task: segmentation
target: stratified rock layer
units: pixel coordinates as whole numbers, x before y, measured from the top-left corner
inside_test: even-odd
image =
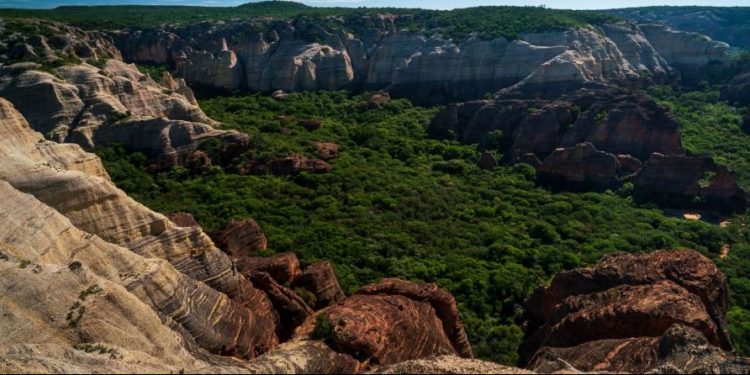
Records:
[[[558,274],[549,286],[538,289],[527,302],[524,317],[525,337],[519,352],[523,362],[529,364],[531,369],[544,372],[559,370],[553,359],[557,358],[583,371],[608,371],[643,372],[669,365],[675,367],[678,372],[694,372],[709,369],[713,372],[738,366],[746,371],[750,368],[745,360],[736,359],[730,354],[732,347],[727,330],[728,289],[725,277],[711,261],[693,250],[661,250],[649,254],[608,256],[593,268],[579,269]]]
[[[329,90],[355,88],[374,90],[386,89],[391,94],[408,98],[420,103],[440,103],[473,99],[515,85],[527,87],[556,86],[574,87],[593,82],[631,83],[663,78],[677,70],[694,71],[712,64],[719,66],[729,62],[729,45],[656,25],[641,26],[624,22],[559,31],[523,34],[517,41],[500,38],[485,40],[473,34],[461,40],[453,40],[436,35],[429,37],[420,32],[406,30],[410,16],[382,15],[377,16],[331,18],[315,21],[299,18],[291,20],[256,20],[219,23],[206,22],[177,27],[168,26],[152,31],[126,30],[113,33],[113,38],[127,61],[170,65],[189,82],[227,90],[242,88],[269,93],[275,91]]]

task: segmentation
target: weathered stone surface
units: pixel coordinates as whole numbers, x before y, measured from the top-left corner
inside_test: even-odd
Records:
[[[423,301],[429,303],[434,309],[438,317],[442,322],[443,327],[455,351],[463,357],[473,357],[473,353],[464,329],[460,321],[457,304],[453,296],[443,289],[434,284],[417,284],[398,279],[385,279],[379,283],[366,286],[359,290],[356,294],[375,295],[402,295],[414,300]]]
[[[591,142],[598,150],[615,154],[629,154],[641,160],[647,160],[652,153],[682,154],[679,126],[668,110],[641,94],[623,89],[608,88],[591,90],[583,89],[554,100],[507,99],[501,96],[491,101],[476,101],[450,105],[437,115],[428,128],[428,132],[433,137],[455,139],[467,143],[478,143],[485,146],[489,145],[491,132],[499,130],[502,134],[500,144],[505,160],[514,161],[526,153],[533,153],[543,160],[556,149],[562,147],[567,148],[583,142]]]
[[[442,355],[435,358],[412,360],[401,362],[397,364],[389,366],[383,366],[375,369],[370,373],[383,374],[529,374],[533,372],[527,370],[498,364],[491,362],[475,359],[462,358],[457,356],[447,355]]]
[[[7,289],[4,307],[22,316],[39,313],[36,326],[26,326],[20,322],[9,326],[29,344],[39,343],[68,345],[103,342],[159,358],[171,355],[175,363],[191,364],[190,356],[212,358],[207,352],[253,358],[277,344],[271,305],[263,293],[251,296],[252,287],[240,276],[231,274],[229,260],[214,247],[199,227],[180,228],[129,198],[111,183],[98,158],[83,152],[78,145],[50,143],[37,134],[7,100],[0,99],[0,154],[4,161],[0,169],[0,187],[7,198],[0,219],[7,230],[0,233],[3,252],[20,262],[27,261],[34,265],[27,270],[8,263],[11,270],[0,273],[4,284],[21,282],[24,287]],[[63,326],[80,327],[80,334],[69,336],[56,333]],[[47,299],[47,307],[39,306],[40,296],[54,289],[56,298]],[[80,293],[93,285],[99,285],[90,292],[93,297],[81,297]],[[235,292],[242,285],[249,287],[244,294]],[[4,350],[20,341],[2,343]],[[8,300],[9,292],[19,293]],[[16,274],[12,268],[30,275]],[[56,336],[64,341],[48,341]]]
[[[592,82],[637,82],[663,79],[675,69],[689,71],[702,69],[714,62],[727,63],[729,55],[725,45],[689,34],[647,24],[648,35],[636,24],[625,22],[553,32],[524,34],[512,41],[502,38],[487,40],[474,36],[455,41],[436,35],[428,37],[422,33],[403,30],[396,24],[409,21],[407,16],[381,15],[378,21],[371,23],[360,17],[343,17],[327,21],[340,24],[332,27],[302,19],[238,21],[216,24],[207,22],[183,26],[170,26],[154,31],[122,31],[115,34],[115,42],[123,50],[126,61],[170,63],[185,71],[188,82],[211,83],[217,88],[242,87],[261,92],[357,88],[377,90],[386,89],[395,96],[407,97],[419,103],[441,103],[475,99],[513,85],[532,86],[551,84],[571,87]],[[352,29],[352,33],[336,29]]]
[[[315,331],[320,316],[329,322],[331,329],[327,334],[326,341],[334,350],[349,354],[360,362],[359,368],[360,372],[376,366],[394,364],[405,360],[422,358],[437,354],[456,354],[446,334],[440,321],[429,303],[411,299],[400,295],[364,295],[356,294],[341,302],[318,312],[299,327],[295,333],[296,337],[310,336]]]
[[[621,344],[624,349],[633,338],[658,338],[677,324],[694,328],[713,346],[730,352],[731,344],[726,327],[726,316],[728,300],[726,278],[711,261],[693,250],[661,250],[649,254],[631,255],[622,254],[605,257],[596,267],[563,272],[557,275],[548,287],[540,288],[527,301],[524,315],[526,335],[519,351],[524,363],[528,363],[544,347],[567,348],[588,345],[580,349],[600,347],[601,352],[609,352],[613,347]],[[639,360],[641,353],[649,354],[648,350],[638,351],[635,346],[629,367],[649,364],[647,358]],[[602,357],[592,354],[592,360]],[[624,357],[632,352],[622,351]],[[585,359],[575,359],[584,363]],[[626,361],[623,357],[617,361]],[[620,340],[616,345],[613,340]]]
[[[617,177],[620,164],[616,156],[610,153],[599,151],[589,142],[585,142],[570,148],[558,148],[553,152],[539,165],[537,178],[541,184],[558,188],[581,191],[602,190],[615,188],[619,182]]]
[[[643,166],[633,180],[635,186],[634,195],[637,199],[659,203],[666,206],[680,208],[692,208],[696,207],[725,213],[738,212],[744,212],[750,202],[750,198],[746,192],[738,186],[733,172],[729,171],[726,167],[717,165],[710,157],[669,156],[655,153]]]
[[[238,269],[243,273],[250,270],[263,272],[267,273],[277,282],[284,285],[290,285],[301,273],[300,265],[296,255],[290,252],[286,252],[267,257],[252,257],[248,256],[242,257],[238,257],[237,262]]]
[[[268,243],[260,225],[254,219],[247,219],[243,220],[231,220],[220,230],[210,233],[211,239],[225,252],[234,257],[246,256],[250,254],[254,251],[267,249]]]
[[[315,306],[310,306],[317,310],[341,301],[345,296],[340,286],[330,263],[325,261],[313,263],[313,264],[305,268],[299,276],[292,283],[292,288],[302,288],[313,294],[316,298]]]
[[[225,147],[232,149],[247,147],[248,136],[236,132],[216,130],[212,127],[218,124],[206,116],[197,105],[194,95],[182,79],[173,79],[167,72],[162,79],[164,85],[159,85],[148,76],[139,72],[134,65],[123,63],[111,39],[106,34],[85,32],[55,23],[42,23],[55,34],[48,40],[38,35],[25,36],[32,42],[49,49],[50,59],[57,55],[76,56],[81,59],[79,64],[65,64],[50,71],[35,63],[0,64],[0,95],[10,101],[26,118],[34,129],[43,133],[47,138],[60,142],[73,142],[88,148],[114,143],[121,144],[130,151],[141,151],[154,161],[156,166],[185,162],[189,160],[200,143],[210,138],[218,138],[230,144]],[[24,21],[33,26],[35,21]]]
[[[290,289],[282,285],[267,272],[250,270],[242,272],[252,282],[253,286],[263,291],[272,303],[274,308],[280,317],[276,327],[280,340],[285,341],[289,339],[296,328],[304,322],[307,318],[313,314],[313,310],[305,303],[303,299]]]
[[[194,218],[192,214],[183,212],[174,212],[176,213],[166,214],[167,218],[176,225],[180,227],[189,227],[200,226]]]
[[[750,363],[747,359],[739,358],[712,345],[699,330],[675,323],[663,335],[656,337],[639,337],[590,341],[574,347],[544,347],[537,352],[529,367],[541,373],[548,373],[560,370],[562,364],[566,364],[578,370],[586,372],[645,373],[645,372],[658,373],[672,372],[690,374],[746,373],[750,368]]]

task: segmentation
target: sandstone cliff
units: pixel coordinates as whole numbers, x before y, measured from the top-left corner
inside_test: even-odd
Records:
[[[241,148],[246,146],[248,139],[246,135],[235,132],[214,129],[218,124],[206,116],[197,105],[192,92],[180,78],[176,80],[168,75],[163,76],[164,86],[138,71],[135,66],[121,61],[120,54],[107,35],[98,33],[84,33],[77,29],[59,24],[41,21],[25,21],[25,25],[35,31],[5,35],[3,43],[11,45],[42,45],[40,56],[26,56],[16,60],[0,61],[0,96],[10,101],[26,118],[32,127],[53,141],[78,143],[86,148],[114,143],[122,144],[128,150],[142,152],[160,164],[172,164],[185,162],[204,139],[219,138],[230,147]],[[52,34],[49,38],[35,33]]]
[[[312,21],[299,18],[288,21],[253,20],[222,23],[203,22],[181,27],[166,26],[157,30],[116,31],[112,36],[126,61],[169,65],[189,82],[227,90],[246,89],[263,92],[331,89],[386,89],[393,94],[422,103],[442,103],[476,98],[522,82],[526,85],[550,84],[575,86],[589,82],[616,82],[632,84],[640,81],[664,78],[673,72],[701,70],[710,64],[724,64],[729,62],[729,45],[657,25],[639,25],[624,22],[555,32],[524,34],[517,40],[501,38],[486,40],[474,35],[457,40],[401,29],[399,16],[379,17],[378,22],[366,22],[361,19],[337,18]]]

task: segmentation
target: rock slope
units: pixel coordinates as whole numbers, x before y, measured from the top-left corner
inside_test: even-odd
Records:
[[[159,164],[185,163],[203,140],[219,137],[230,148],[241,149],[247,145],[248,139],[246,135],[231,131],[216,130],[217,123],[206,116],[197,105],[192,92],[182,80],[164,75],[164,87],[138,71],[135,66],[121,61],[119,52],[107,35],[99,33],[85,33],[71,27],[44,21],[25,21],[24,25],[31,31],[6,33],[1,43],[11,46],[28,46],[37,52],[32,56],[0,57],[0,96],[12,102],[34,129],[42,133],[49,139],[59,142],[75,142],[89,149],[97,145],[120,143],[129,150],[143,153]],[[8,25],[0,20],[0,30]]]
[[[128,30],[113,32],[113,38],[126,61],[168,65],[189,82],[226,90],[246,89],[261,92],[344,89],[349,88],[370,90],[387,89],[391,94],[411,99],[422,104],[474,99],[516,84],[577,86],[589,82],[619,82],[631,84],[650,79],[662,79],[673,73],[705,68],[709,64],[729,63],[729,45],[673,30],[665,26],[645,25],[641,26],[626,22],[586,27],[559,32],[524,34],[517,41],[499,38],[488,41],[473,35],[458,41],[406,30],[399,16],[380,15],[357,18],[333,18],[314,21],[301,18],[290,20],[257,20],[220,23],[203,22],[180,27],[166,26],[157,30]]]

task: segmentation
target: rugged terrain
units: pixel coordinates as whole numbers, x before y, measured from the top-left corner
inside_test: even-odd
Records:
[[[750,200],[722,159],[687,153],[680,123],[668,107],[639,90],[649,84],[691,82],[713,70],[732,72],[737,67],[727,44],[660,25],[608,19],[586,24],[489,36],[437,27],[414,29],[417,15],[394,14],[216,21],[138,29],[86,31],[57,22],[0,20],[0,184],[4,199],[0,206],[0,281],[7,291],[0,302],[0,372],[282,372],[317,373],[614,372],[747,373],[750,363],[733,350],[747,350],[743,316],[747,291],[741,259],[747,250],[745,211]],[[665,217],[660,210],[638,207],[641,203],[720,214],[722,226]],[[746,74],[740,74],[723,87],[726,100],[745,104]],[[213,96],[201,109],[190,86],[204,93],[258,91],[273,95]],[[383,90],[352,98],[345,93],[291,94],[287,92],[333,90]],[[418,108],[398,96],[426,104],[470,100],[432,109]],[[512,362],[519,357],[518,368],[473,359],[475,355]],[[133,199],[170,207],[159,213]],[[700,250],[657,250],[685,243]],[[428,253],[445,239],[450,252]],[[611,229],[619,220],[631,226],[624,231]],[[279,220],[299,233],[282,233]],[[132,62],[159,65],[141,71]],[[595,267],[562,271],[600,260]],[[255,198],[234,203],[256,188]],[[731,273],[731,281],[706,254]],[[351,216],[337,216],[346,206]]]
[[[373,15],[360,18],[332,18],[316,23],[300,17],[289,21],[205,22],[188,26],[114,32],[113,38],[125,61],[169,66],[189,83],[230,91],[243,89],[261,92],[311,90],[363,89],[370,90],[385,89],[394,95],[408,98],[418,103],[431,104],[472,99],[515,85],[543,87],[547,92],[594,82],[615,82],[632,85],[642,81],[665,80],[674,74],[695,75],[712,65],[730,64],[729,46],[706,37],[677,31],[655,24],[638,25],[624,21],[561,31],[519,34],[517,39],[502,37],[490,39],[477,35],[453,39],[441,36],[440,32],[430,36],[406,28],[412,17],[393,15]]]

